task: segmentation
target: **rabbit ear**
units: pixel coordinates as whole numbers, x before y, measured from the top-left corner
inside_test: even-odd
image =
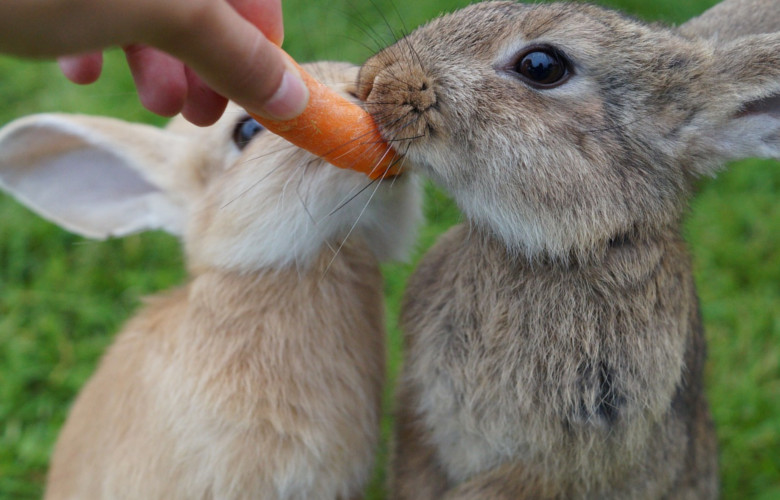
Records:
[[[685,36],[692,37],[710,38],[722,42],[739,38],[747,35],[765,33],[772,33],[780,31],[780,8],[778,8],[777,0],[723,0],[699,16],[690,20],[679,27],[679,32]]]
[[[710,122],[702,131],[711,149],[723,159],[734,160],[751,157],[780,158],[780,34],[745,37],[716,49],[711,69],[716,72],[715,78],[720,81],[712,88],[714,93],[708,96],[704,105],[710,117]]]
[[[40,215],[66,229],[87,237],[102,239],[111,236],[121,236],[149,229],[162,229],[174,234],[181,234],[184,228],[186,211],[184,196],[178,192],[171,170],[187,153],[187,141],[181,136],[154,127],[129,123],[107,118],[44,114],[22,118],[0,129],[0,186]]]

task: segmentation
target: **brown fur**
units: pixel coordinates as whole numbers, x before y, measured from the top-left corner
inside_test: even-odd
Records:
[[[756,35],[725,42],[642,23],[612,11],[588,5],[485,2],[436,19],[367,61],[360,73],[358,92],[388,138],[394,139],[412,165],[449,190],[469,221],[447,233],[422,261],[409,284],[402,312],[406,356],[398,396],[397,444],[391,472],[396,499],[450,499],[589,498],[594,499],[715,498],[718,490],[715,436],[702,388],[704,341],[689,259],[678,229],[696,178],[717,170],[726,160],[751,156],[779,157],[780,35]],[[513,63],[538,46],[553,46],[570,61],[569,78],[553,89],[539,89],[520,78]]]
[[[399,453],[394,466],[398,486],[409,493],[399,498],[441,498],[416,494],[418,483],[458,485],[457,478],[473,474],[452,471],[480,469],[486,472],[458,486],[457,491],[481,492],[473,498],[579,498],[586,491],[593,498],[660,498],[672,490],[685,497],[708,498],[715,496],[716,452],[710,419],[701,390],[703,339],[688,259],[681,242],[672,235],[660,244],[638,241],[610,250],[598,264],[570,266],[547,263],[530,264],[510,256],[496,239],[463,225],[450,231],[427,255],[408,287],[401,324],[407,333],[407,364],[401,383]],[[437,454],[425,446],[426,441],[439,448],[434,467],[415,469],[414,462]],[[447,435],[462,426],[471,430],[475,437]],[[425,428],[412,437],[404,429]],[[461,395],[454,399],[445,398],[448,391]],[[689,438],[692,432],[703,436],[695,440]],[[436,462],[448,472],[436,471]],[[457,463],[469,457],[474,463]],[[485,447],[482,438],[495,445]]]

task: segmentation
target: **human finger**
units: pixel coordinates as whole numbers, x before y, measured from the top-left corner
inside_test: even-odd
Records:
[[[308,91],[295,70],[288,67],[282,50],[264,36],[262,32],[226,2],[206,2],[201,4],[197,13],[188,12],[183,19],[169,19],[165,26],[158,26],[150,32],[150,43],[181,59],[201,77],[215,91],[252,111],[281,119],[289,119],[301,114],[308,101]],[[181,15],[174,12],[171,16]]]
[[[281,47],[284,35],[281,0],[227,0],[238,13],[256,27],[261,30],[267,39],[277,45]]]
[[[185,67],[185,73],[187,80],[187,95],[181,113],[187,120],[196,125],[203,126],[210,125],[217,121],[224,111],[227,104],[227,99],[214,91],[192,70]]]
[[[152,112],[164,116],[173,116],[181,111],[187,98],[188,84],[183,64],[175,58],[161,51],[147,46],[134,44],[124,47],[126,56],[142,105]]]
[[[60,69],[65,76],[74,83],[81,84],[89,84],[95,82],[100,76],[102,70],[103,60],[102,52],[95,52],[91,53],[69,56],[62,56],[57,59]]]

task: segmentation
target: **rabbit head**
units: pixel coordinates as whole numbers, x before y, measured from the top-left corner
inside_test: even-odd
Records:
[[[338,169],[268,132],[237,107],[230,107],[223,117],[212,127],[198,128],[177,117],[164,129],[106,118],[49,114],[21,118],[0,130],[0,185],[41,215],[74,232],[96,239],[159,228],[183,237],[191,269],[213,266],[245,272],[267,266],[306,265],[328,245],[335,250],[350,235],[364,238],[379,258],[401,258],[413,240],[413,230],[420,213],[416,182],[411,175],[374,183],[360,173]],[[357,67],[341,63],[308,64],[309,71],[352,100]]]
[[[560,258],[592,255],[631,236],[646,236],[679,223],[696,177],[713,172],[726,161],[751,156],[780,157],[780,34],[756,35],[720,44],[710,40],[684,38],[669,29],[644,24],[615,12],[585,4],[522,4],[511,2],[484,2],[438,18],[366,61],[358,78],[358,95],[378,122],[384,136],[392,140],[417,170],[422,171],[447,189],[477,228],[495,233],[514,254]]]

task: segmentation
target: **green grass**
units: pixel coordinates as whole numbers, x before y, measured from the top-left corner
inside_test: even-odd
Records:
[[[180,282],[185,274],[176,240],[159,232],[99,243],[83,240],[46,223],[3,195],[0,199],[0,471],[0,499],[39,498],[51,448],[73,398],[118,329],[137,307],[141,297]],[[776,162],[747,161],[733,166],[716,179],[704,181],[686,225],[686,235],[690,243],[709,341],[708,391],[719,434],[724,498],[780,498],[780,229],[780,170]],[[464,0],[413,1],[395,0],[309,2],[301,0],[286,0],[286,47],[298,60],[341,59],[359,62],[401,33],[441,13],[467,4]],[[95,86],[79,87],[66,82],[52,63],[24,62],[0,57],[0,124],[30,113],[49,111],[82,112],[160,124],[165,121],[142,110],[120,55],[114,52],[109,55],[105,77]],[[678,22],[707,8],[714,0],[676,1],[612,0],[604,2],[646,19]],[[394,378],[400,358],[400,343],[396,323],[400,296],[413,264],[386,264],[391,382]],[[439,191],[428,186],[427,207],[428,224],[423,228],[417,257],[460,216],[450,201]],[[384,444],[369,498],[382,498]],[[386,438],[392,425],[389,415],[383,424]],[[393,396],[387,391],[388,414]]]

